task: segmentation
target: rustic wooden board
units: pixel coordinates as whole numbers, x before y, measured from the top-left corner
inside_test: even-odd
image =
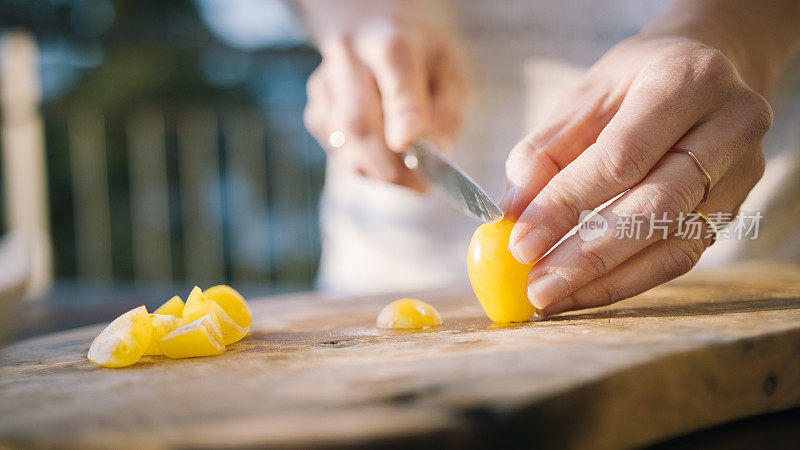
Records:
[[[378,311],[391,297],[327,299],[311,294],[254,301],[255,333],[220,357],[177,361],[151,357],[127,369],[102,369],[84,359],[89,343],[101,326],[88,327],[18,342],[0,351],[0,446],[83,447],[355,446],[426,443],[472,446],[487,443],[519,443],[570,448],[612,448],[638,446],[738,418],[800,405],[800,267],[754,264],[695,273],[616,306],[513,326],[493,326],[483,315],[472,294],[464,291],[436,292],[418,295],[439,308],[446,323],[435,331],[415,333],[383,332],[372,327]]]

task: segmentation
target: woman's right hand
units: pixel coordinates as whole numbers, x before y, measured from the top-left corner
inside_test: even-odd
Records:
[[[455,139],[461,124],[468,91],[468,78],[461,58],[451,37],[428,21],[406,2],[353,0],[332,2],[309,2],[304,5],[309,24],[314,32],[323,60],[307,81],[308,98],[304,118],[307,128],[331,157],[360,174],[424,192],[426,186],[415,174],[404,166],[396,153],[404,149],[416,137],[425,134],[444,148],[448,148]]]

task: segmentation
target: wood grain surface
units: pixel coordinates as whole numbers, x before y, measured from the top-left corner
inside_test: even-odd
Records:
[[[444,317],[444,326],[427,332],[387,332],[373,328],[380,307],[397,296],[331,299],[311,294],[253,300],[254,333],[219,357],[176,360],[150,357],[127,369],[102,369],[85,360],[90,340],[103,326],[88,327],[22,341],[0,350],[0,446],[153,448],[243,446],[300,447],[355,447],[420,444],[472,447],[498,443],[561,448],[607,448],[636,447],[734,419],[800,405],[800,267],[750,264],[694,273],[613,307],[572,313],[542,321],[506,326],[490,324],[471,293],[461,290],[420,293],[418,297],[435,305]]]

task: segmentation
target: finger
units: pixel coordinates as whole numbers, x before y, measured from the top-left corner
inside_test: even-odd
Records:
[[[562,300],[538,311],[539,316],[545,317],[567,311],[608,305],[623,299],[637,295],[686,273],[698,262],[704,250],[710,243],[710,239],[685,239],[674,237],[667,240],[660,240],[652,244],[606,275],[581,288]]]
[[[625,92],[607,85],[592,78],[585,81],[561,101],[550,114],[543,124],[512,148],[506,162],[507,190],[500,204],[507,217],[516,220],[530,202],[553,177],[595,141],[621,104]]]
[[[639,294],[688,272],[699,260],[703,251],[713,242],[711,236],[713,232],[703,221],[699,221],[702,228],[698,233],[688,233],[684,235],[671,235],[667,240],[659,239],[603,276],[581,287],[559,301],[539,310],[538,314],[544,317],[567,311],[608,305]],[[742,178],[757,181],[763,173],[764,163],[759,144],[756,152],[744,159],[721,180],[710,194],[704,210],[710,217],[723,216],[730,218],[735,215],[747,193],[756,181],[742,183]],[[725,226],[714,221],[718,228]]]
[[[450,51],[443,51],[440,56],[432,62],[431,73],[431,87],[432,105],[431,128],[430,134],[434,141],[446,150],[452,147],[461,128],[465,109],[470,97],[471,91],[470,82],[466,74],[466,69],[461,58]]]
[[[332,111],[331,124],[334,129],[342,130],[350,140],[368,138],[381,135],[383,126],[380,110],[380,97],[376,87],[375,80],[371,73],[358,59],[354,53],[348,41],[340,40],[338,45],[328,45],[327,55],[329,59],[327,80],[332,96]]]
[[[360,169],[361,173],[371,178],[406,187],[420,193],[427,193],[427,186],[416,174],[405,167],[398,156],[386,148],[382,136],[377,135],[358,139],[342,148],[343,152],[352,165]]]
[[[528,264],[536,261],[578,222],[581,211],[594,209],[641,181],[671,146],[707,113],[713,96],[698,92],[691,102],[686,102],[685,96],[693,91],[682,86],[664,87],[662,77],[654,81],[649,78],[634,84],[617,112],[598,137],[597,142],[590,146],[565,168],[556,174],[527,207],[512,231],[509,248],[518,261]]]
[[[619,109],[637,73],[630,68],[641,65],[641,58],[638,52],[629,52],[631,45],[636,43],[633,38],[617,45],[603,56],[586,74],[579,85],[563,98],[539,127],[513,148],[506,163],[507,189],[500,205],[507,217],[515,221],[532,200],[559,171],[565,167],[597,140],[599,135]],[[620,67],[625,67],[625,71],[620,72]]]
[[[347,41],[340,41],[338,45],[330,44],[326,48],[326,54],[335,62],[329,65],[328,89],[332,94],[329,134],[334,131],[343,131],[346,141],[342,148],[334,149],[331,153],[361,173],[376,179],[407,187],[421,193],[426,192],[426,185],[419,177],[403,165],[399,157],[386,146],[383,132],[384,128],[381,112],[381,100],[375,79],[369,69],[360,62]]]
[[[311,75],[308,80],[306,86],[306,93],[307,99],[303,117],[304,123],[309,132],[317,141],[321,146],[327,150],[329,146],[330,127],[327,122],[331,114],[332,102],[332,95],[329,88],[329,84],[325,82],[323,70],[323,67],[318,67]]]
[[[713,187],[719,180],[734,177],[729,188],[739,192],[742,186],[748,187],[742,194],[746,195],[763,174],[764,158],[762,147],[763,138],[771,127],[773,114],[770,106],[762,96],[743,88],[738,94],[736,99],[725,104],[715,111],[713,117],[705,120],[675,144],[674,148],[690,150],[699,158],[703,167],[710,172]]]
[[[567,311],[605,306],[636,295],[685,274],[696,265],[705,249],[713,243],[712,231],[704,221],[697,220],[701,228],[688,233],[677,235],[673,233],[666,239],[658,239],[604,275],[579,288],[564,298],[538,311],[538,315],[545,317]],[[729,194],[728,188],[738,191],[736,197],[743,199],[749,189],[743,189],[733,176],[753,172],[753,167],[749,164],[743,164],[729,172],[730,176],[720,181],[709,197],[706,212],[713,216],[724,214],[734,214],[742,200],[734,200]]]
[[[582,233],[570,237],[535,265],[529,275],[528,295],[534,305],[542,309],[556,302],[594,280],[601,277],[658,239],[662,239],[677,226],[679,217],[696,209],[704,195],[707,182],[705,175],[687,154],[668,153],[641,182],[598,214],[605,223],[611,231],[596,239],[585,239]],[[745,126],[731,127],[728,118],[724,116],[703,123],[681,140],[683,146],[694,151],[712,178],[712,191],[717,193],[716,207],[724,211],[731,211],[741,203],[763,173],[758,167],[761,162],[760,139]],[[730,160],[729,155],[737,155],[735,160]],[[725,184],[718,184],[723,177]]]
[[[647,178],[603,210],[590,223],[607,224],[607,228],[601,237],[595,239],[580,233],[570,237],[537,263],[530,272],[527,293],[529,300],[538,308],[544,308],[557,302],[588,283],[606,274],[623,262],[674,229],[678,215],[691,211],[701,200],[706,180],[696,169],[686,156],[677,154],[668,154]],[[648,230],[658,230],[664,226],[661,234],[655,232],[650,236]]]
[[[334,114],[333,96],[330,79],[330,71],[324,62],[319,68],[312,73],[307,83],[307,102],[304,112],[304,122],[307,128],[318,142],[333,158],[337,163],[342,164],[360,175],[375,177],[381,177],[380,168],[369,167],[371,162],[361,160],[361,151],[353,149],[361,144],[352,128],[341,123],[333,123],[331,118],[341,116],[341,114]],[[346,146],[339,145],[334,147],[330,140],[330,136],[334,131],[341,132],[345,137]]]
[[[428,76],[421,47],[413,43],[411,39],[391,28],[368,34],[370,38],[356,39],[356,50],[373,74],[377,83],[382,106],[385,138],[390,149],[400,151],[417,136],[427,131],[430,124],[431,104]]]

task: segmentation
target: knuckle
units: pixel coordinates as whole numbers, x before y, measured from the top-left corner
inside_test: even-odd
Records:
[[[545,170],[550,178],[556,175],[561,169],[555,160],[546,152],[539,150],[543,147],[537,145],[532,136],[526,138],[514,145],[505,163],[505,170],[507,178],[513,183],[519,186],[526,185],[534,169],[541,170]],[[539,155],[545,156],[539,159]]]
[[[772,126],[774,118],[773,110],[767,100],[762,96],[754,92],[750,91],[745,97],[743,109],[744,110],[746,125],[754,137],[760,137],[767,133]]]
[[[600,278],[593,283],[594,290],[593,295],[593,299],[601,304],[606,305],[616,302],[622,298],[619,288],[615,284],[604,278]]]
[[[401,64],[411,59],[413,51],[410,39],[402,32],[398,30],[393,30],[384,37],[383,42],[384,50],[387,58],[395,64]]]
[[[698,262],[705,248],[703,242],[698,239],[678,239],[667,245],[667,253],[663,263],[663,268],[665,279],[671,279],[689,272]]]
[[[578,257],[579,259],[581,270],[588,274],[589,278],[593,279],[608,272],[613,267],[611,263],[601,250],[593,246],[585,246],[579,253]]]
[[[580,196],[577,192],[573,190],[572,186],[568,180],[573,179],[568,173],[561,172],[554,177],[551,181],[539,194],[536,199],[541,198],[546,205],[549,211],[555,211],[547,219],[555,229],[568,231],[576,224],[583,210],[580,206]]]
[[[639,181],[646,175],[649,170],[648,158],[649,146],[644,139],[632,136],[621,139],[619,147],[608,146],[609,150],[605,152],[605,157],[601,159],[600,173],[609,181],[618,186],[627,188]]]
[[[579,205],[579,197],[576,192],[572,191],[569,185],[562,182],[556,176],[536,197],[537,210],[548,211],[547,215],[537,216],[536,220],[546,224],[545,227],[552,233],[560,236],[568,232],[578,221],[583,210]]]
[[[735,73],[731,61],[720,51],[702,44],[689,44],[680,46],[662,54],[650,68],[647,80],[651,83],[665,86],[670,100],[670,105],[682,103],[686,95],[698,95],[705,98],[718,92],[719,88],[733,82]]]
[[[578,206],[577,201],[577,196],[566,188],[564,188],[557,191],[556,198],[560,200],[555,203],[561,206],[564,213],[562,216],[562,221],[561,226],[568,231],[578,220],[583,209]]]
[[[520,141],[512,147],[508,160],[507,164],[521,160],[527,159],[532,157],[536,150],[533,144],[530,139],[527,138]]]
[[[696,193],[688,187],[688,183],[675,183],[664,188],[659,188],[651,187],[645,190],[645,199],[649,204],[646,209],[649,212],[654,212],[658,217],[665,213],[668,218],[672,218],[677,217],[680,213],[684,213],[691,210],[693,206],[700,202],[701,189]]]
[[[733,72],[730,60],[719,50],[705,46],[701,46],[694,52],[692,70],[694,77],[694,81],[704,87],[708,86],[708,84],[714,84],[730,80]]]
[[[364,139],[369,137],[375,133],[368,119],[360,110],[349,115],[343,119],[342,126],[346,135],[356,139]]]
[[[535,161],[539,155],[547,155],[547,153],[541,150],[543,147],[535,135],[530,135],[513,146],[506,164],[517,164]],[[547,160],[557,166],[551,158]]]

